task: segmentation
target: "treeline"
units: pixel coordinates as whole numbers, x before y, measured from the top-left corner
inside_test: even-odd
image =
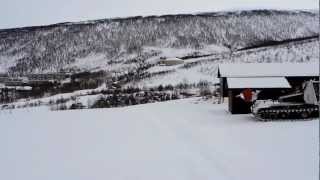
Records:
[[[201,81],[197,83],[188,83],[186,79],[185,81],[178,84],[174,86],[172,85],[160,85],[156,87],[147,88],[131,87],[122,88],[120,84],[118,87],[113,85],[105,89],[88,91],[85,95],[74,95],[70,97],[63,97],[56,99],[52,99],[48,102],[36,101],[26,102],[19,105],[10,104],[6,104],[0,105],[1,109],[9,109],[20,108],[33,107],[42,105],[46,105],[50,106],[52,110],[82,109],[85,108],[102,108],[121,107],[133,105],[142,104],[172,100],[184,98],[194,96],[212,96],[213,94],[210,88],[211,84],[207,81]],[[79,102],[79,98],[82,96],[91,96],[93,95],[99,95],[99,98],[95,100],[91,99],[90,98],[90,102],[84,103]],[[199,91],[198,93],[190,93],[189,89],[193,89],[198,87]]]
[[[162,91],[164,92],[154,91],[142,91],[140,92],[128,94],[122,94],[114,92],[113,94],[109,94],[105,95],[101,94],[98,99],[93,102],[94,103],[87,102],[87,104],[84,104],[76,100],[69,106],[67,106],[67,102],[72,100],[70,99],[72,98],[62,98],[57,100],[57,101],[50,103],[52,111],[53,110],[65,110],[69,109],[100,108],[124,107],[126,106],[142,104],[158,102],[165,101],[173,100],[183,98],[181,94],[177,92],[168,92]]]
[[[57,101],[49,103],[53,107],[52,110],[82,109],[85,108],[102,108],[123,107],[133,105],[143,104],[173,100],[189,97],[196,96],[212,96],[213,94],[209,87],[210,86],[209,82],[205,81],[201,81],[198,83],[193,84],[181,83],[176,86],[168,85],[164,86],[160,84],[158,87],[147,89],[141,89],[136,87],[132,87],[115,89],[111,89],[99,91],[92,91],[86,95],[95,95],[100,94],[99,98],[92,103],[91,104],[91,100],[85,104],[77,101],[75,97],[58,99]],[[195,87],[199,88],[199,93],[191,93],[187,90]],[[71,100],[74,102],[69,107],[65,104]]]

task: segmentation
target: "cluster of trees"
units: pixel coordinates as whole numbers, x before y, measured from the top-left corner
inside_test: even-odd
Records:
[[[20,108],[35,107],[42,105],[44,103],[41,101],[35,101],[33,102],[27,102],[23,104],[18,105],[12,104],[4,104],[0,106],[1,111],[2,110],[13,109]]]
[[[133,105],[150,103],[164,101],[173,100],[181,98],[180,94],[176,92],[167,92],[151,91],[141,92],[143,91],[129,94],[123,94],[114,92],[113,94],[104,95],[100,95],[100,97],[92,103],[87,102],[89,104],[85,105],[80,102],[75,101],[77,100],[72,100],[72,96],[71,98],[60,98],[55,101],[50,101],[49,104],[51,106],[51,110],[63,110],[72,109],[95,108],[102,108],[121,107]],[[69,107],[65,104],[70,101],[74,102]]]
[[[164,101],[179,99],[180,95],[177,93],[172,93],[153,91],[154,92],[150,91],[149,92],[145,92],[129,94],[121,94],[119,95],[115,94],[106,96],[102,96],[89,108],[101,108],[120,107],[133,105],[150,103]]]
[[[124,88],[110,89],[99,91],[91,91],[88,95],[102,94],[95,102],[85,105],[75,101],[75,97],[67,98],[68,99],[61,98],[55,101],[55,105],[57,103],[56,110],[77,109],[88,108],[102,108],[121,107],[133,105],[150,103],[157,102],[173,100],[188,97],[194,95],[187,93],[186,89],[193,88],[199,88],[199,95],[204,96],[212,96],[212,92],[210,88],[210,83],[207,81],[202,81],[192,84],[188,84],[187,82],[176,85],[178,86],[166,85],[167,86],[160,85],[157,87],[146,89],[143,90],[137,87],[130,87]],[[69,107],[65,106],[66,102],[72,100],[75,102]]]

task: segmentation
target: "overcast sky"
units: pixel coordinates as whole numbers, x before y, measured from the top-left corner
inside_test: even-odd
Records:
[[[318,9],[318,0],[49,0],[0,0],[0,29],[27,26],[49,24],[70,21],[78,21],[98,19],[114,17],[121,17],[141,15],[152,15],[186,13],[198,12],[217,11],[241,9],[260,9],[264,8],[271,9]]]

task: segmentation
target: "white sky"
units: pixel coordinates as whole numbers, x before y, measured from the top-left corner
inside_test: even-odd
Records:
[[[318,9],[318,0],[191,0],[119,0],[39,0],[0,0],[0,29],[25,26],[49,24],[70,21],[77,21],[98,19],[114,17],[121,17],[141,15],[152,15],[186,13],[199,12],[216,11],[242,9],[259,9],[263,8],[272,9]]]

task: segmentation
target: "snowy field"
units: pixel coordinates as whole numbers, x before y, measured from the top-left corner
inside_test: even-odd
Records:
[[[90,179],[99,180],[122,180],[126,179],[149,180],[184,180],[188,179],[193,180],[215,179],[220,180],[311,180],[318,179],[318,120],[293,122],[288,121],[280,122],[257,122],[249,115],[230,115],[227,111],[227,105],[216,105],[193,98],[189,99],[119,108],[90,110],[53,112],[44,107],[0,112],[0,179],[7,180],[86,180]]]

